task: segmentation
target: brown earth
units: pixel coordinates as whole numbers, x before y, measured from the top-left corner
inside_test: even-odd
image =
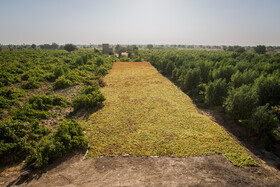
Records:
[[[115,186],[279,186],[280,182],[280,176],[278,171],[264,165],[257,167],[245,167],[239,168],[234,166],[222,155],[201,156],[184,158],[170,157],[145,157],[119,156],[92,158],[83,160],[84,152],[77,152],[69,155],[62,159],[58,160],[47,168],[45,173],[41,173],[37,171],[30,173],[24,172],[20,175],[18,168],[11,168],[1,173],[0,178],[0,186],[14,186],[18,185],[27,186]]]

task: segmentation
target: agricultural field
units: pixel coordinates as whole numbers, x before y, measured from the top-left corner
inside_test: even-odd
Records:
[[[259,54],[247,52],[214,51],[198,50],[166,49],[158,50],[142,50],[140,54],[142,58],[151,63],[158,71],[171,80],[193,99],[197,106],[202,107],[214,107],[219,111],[230,116],[237,124],[236,128],[239,126],[246,127],[249,133],[248,138],[254,138],[260,140],[267,150],[272,151],[279,156],[280,154],[280,128],[279,124],[280,114],[280,54]]]
[[[88,142],[82,128],[80,123],[76,121],[75,114],[81,110],[85,110],[84,113],[90,109],[96,110],[105,99],[99,89],[103,84],[102,78],[108,71],[116,60],[114,56],[104,55],[99,50],[89,49],[81,49],[70,52],[62,50],[20,49],[11,49],[5,48],[0,53],[0,127],[1,141],[0,152],[1,165],[24,160],[27,167],[41,167],[48,164],[53,159],[59,157],[76,148],[88,148]]]
[[[90,148],[87,157],[92,157],[108,155],[122,155],[151,156],[173,156],[182,157],[199,155],[220,154],[225,155],[232,164],[239,166],[258,165],[254,159],[221,127],[207,117],[198,113],[191,99],[172,83],[161,75],[149,62],[116,62],[104,80],[106,86],[100,89],[107,99],[104,103],[104,107],[95,113],[91,115],[87,121],[83,123],[90,141]]]

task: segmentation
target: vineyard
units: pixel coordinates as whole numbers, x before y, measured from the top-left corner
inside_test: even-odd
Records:
[[[24,159],[26,166],[39,167],[46,165],[49,161],[66,153],[76,148],[87,148],[88,142],[84,134],[80,123],[75,120],[75,113],[82,109],[91,109],[98,108],[105,99],[99,89],[103,84],[102,78],[111,67],[116,58],[103,55],[99,50],[80,50],[69,53],[63,50],[39,50],[25,49],[23,50],[3,50],[0,57],[1,67],[0,77],[1,81],[0,86],[0,112],[1,122],[0,126],[1,142],[0,153],[1,163],[8,163]]]
[[[98,175],[105,165],[109,167],[117,167],[116,163],[128,164],[130,173],[137,166],[144,167],[146,160],[150,163],[167,163],[176,165],[174,159],[180,164],[176,166],[182,169],[181,165],[191,170],[195,168],[201,173],[201,167],[208,171],[223,169],[237,179],[231,184],[237,184],[239,180],[255,184],[276,184],[279,179],[277,172],[266,165],[259,155],[252,153],[255,148],[244,146],[245,140],[237,138],[219,124],[208,117],[199,113],[197,108],[216,111],[227,119],[233,121],[233,129],[245,128],[245,139],[260,145],[257,153],[266,154],[274,165],[279,159],[280,131],[279,123],[280,115],[280,54],[259,54],[242,51],[216,51],[174,48],[139,48],[135,45],[126,47],[119,46],[118,59],[115,54],[105,54],[98,48],[78,48],[71,44],[68,48],[52,49],[50,45],[31,48],[18,48],[2,47],[0,53],[0,143],[0,153],[1,167],[0,184],[8,183],[5,172],[13,165],[22,164],[23,170],[33,171],[37,169],[41,171],[61,159],[66,163],[63,171],[72,172],[73,168],[84,170],[83,175],[76,177],[93,177],[100,176],[86,171],[93,168],[86,163],[94,164]],[[77,162],[76,156],[67,160],[71,154],[82,153]],[[246,179],[242,178],[249,170],[253,177]],[[210,178],[217,175],[205,172]],[[128,51],[127,55],[121,55],[123,51]],[[156,171],[157,178],[162,175]],[[267,180],[271,174],[273,180]],[[124,160],[130,158],[129,164]],[[260,171],[267,174],[261,176]],[[221,171],[218,176],[224,176]],[[187,160],[192,161],[189,166]],[[146,163],[147,167],[153,167]]]

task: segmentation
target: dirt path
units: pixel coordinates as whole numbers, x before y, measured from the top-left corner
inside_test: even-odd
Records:
[[[0,186],[14,186],[18,185],[27,186],[113,186],[278,186],[280,182],[279,172],[262,167],[247,167],[239,168],[234,166],[222,155],[203,156],[182,158],[161,157],[157,158],[153,157],[124,157],[120,156],[114,157],[109,157],[93,158],[82,160],[84,154],[78,153],[71,155],[54,163],[47,168],[47,172],[42,174],[38,173],[34,173],[27,176],[20,177],[19,172],[11,170],[1,174],[0,179]]]

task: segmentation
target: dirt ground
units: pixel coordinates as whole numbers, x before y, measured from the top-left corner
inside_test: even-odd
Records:
[[[20,166],[6,170],[0,174],[0,186],[48,186],[279,186],[280,182],[280,172],[265,165],[258,167],[245,167],[239,168],[234,166],[222,155],[201,156],[184,158],[170,157],[143,157],[121,156],[108,156],[83,160],[84,152],[76,152],[52,164],[46,169],[45,173],[41,173],[37,171],[31,173],[23,172],[21,175],[18,170]]]

